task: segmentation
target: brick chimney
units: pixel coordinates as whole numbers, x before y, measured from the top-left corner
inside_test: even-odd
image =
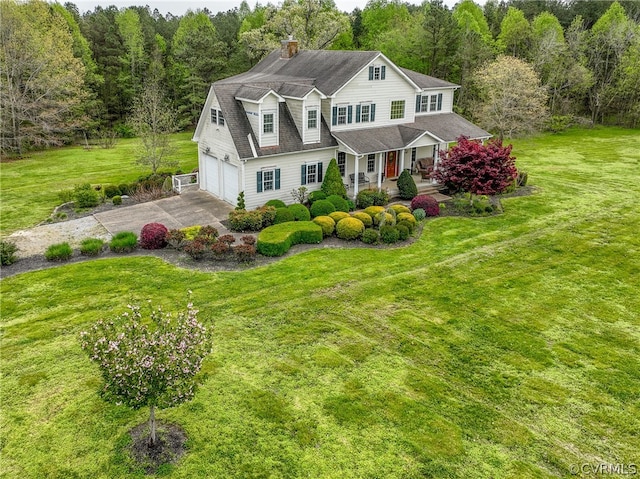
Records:
[[[298,41],[293,39],[293,35],[289,35],[289,39],[281,41],[281,59],[289,59],[295,56],[298,52]]]

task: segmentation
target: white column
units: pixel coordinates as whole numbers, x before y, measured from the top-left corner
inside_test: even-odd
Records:
[[[405,149],[402,149],[400,152],[400,175],[404,169],[405,155]]]
[[[354,200],[357,196],[359,187],[358,174],[359,176],[358,170],[359,156],[355,154],[354,175],[354,195],[353,193]]]
[[[378,155],[378,177],[377,186],[379,190],[381,187],[382,180],[383,166],[383,157],[384,153],[380,152]]]

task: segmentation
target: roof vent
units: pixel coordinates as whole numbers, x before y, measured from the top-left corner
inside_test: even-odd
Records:
[[[293,35],[289,35],[289,39],[281,41],[281,59],[289,59],[295,56],[298,52],[298,41],[293,39]]]

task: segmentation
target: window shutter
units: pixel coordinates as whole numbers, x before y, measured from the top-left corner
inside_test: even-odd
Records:
[[[438,94],[437,105],[437,109],[439,112],[442,108],[442,105],[443,95],[441,92],[440,94]]]
[[[361,107],[360,105],[356,105],[356,115],[355,122],[358,123],[361,121]]]
[[[369,66],[369,79],[370,81],[373,80],[374,76],[374,68],[373,66]]]
[[[263,185],[262,180],[262,173],[263,172],[259,171],[257,173],[257,192],[259,193],[263,191],[262,189]]]
[[[278,168],[279,169],[275,169],[275,175],[274,173],[275,179],[275,185],[274,189],[277,190],[281,189],[280,188],[280,169]]]
[[[352,105],[349,105],[348,108],[348,114],[347,123],[352,123],[352,116],[353,110]]]
[[[306,169],[306,165],[304,164],[302,165],[301,166],[301,185],[306,185],[306,178],[307,174]]]
[[[381,66],[381,71],[380,76],[381,80],[385,80],[386,66],[384,65]]]
[[[321,162],[320,161],[317,165],[317,182],[322,182],[323,178],[323,163]]]
[[[416,103],[415,112],[417,113],[421,111],[421,95],[417,95],[416,98]]]
[[[332,124],[333,126],[337,125],[337,108],[335,105],[332,109]]]
[[[371,104],[370,109],[370,120],[371,122],[375,121],[375,104]]]

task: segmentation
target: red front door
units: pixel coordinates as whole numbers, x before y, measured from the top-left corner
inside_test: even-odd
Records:
[[[385,174],[385,178],[392,178],[397,176],[397,151],[390,151],[386,153]]]

